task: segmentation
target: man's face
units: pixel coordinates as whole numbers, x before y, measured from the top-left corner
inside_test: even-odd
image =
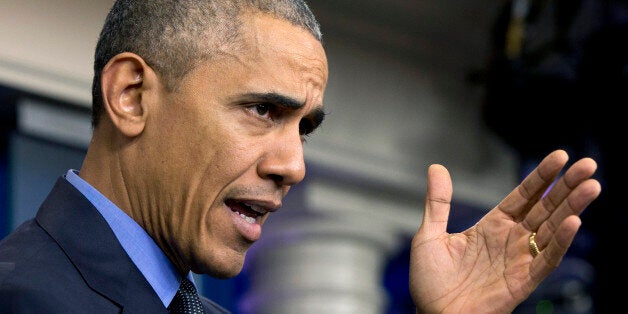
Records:
[[[308,32],[285,21],[258,14],[244,17],[242,46],[237,52],[221,51],[218,56],[199,65],[181,81],[179,89],[156,100],[154,113],[148,118],[139,149],[141,156],[134,164],[140,173],[134,180],[139,196],[131,199],[133,208],[142,207],[144,226],[180,269],[190,268],[196,272],[222,277],[234,276],[241,270],[247,249],[261,236],[262,226],[269,213],[278,209],[289,188],[303,179],[305,171],[302,143],[303,135],[312,131],[322,120],[322,100],[328,74],[326,57],[322,45]]]

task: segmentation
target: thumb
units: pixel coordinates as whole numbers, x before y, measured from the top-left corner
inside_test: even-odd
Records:
[[[433,164],[428,168],[427,179],[427,189],[423,219],[420,231],[429,238],[440,235],[446,231],[450,209],[450,204],[452,196],[452,183],[450,175],[448,171],[444,166],[437,164]]]

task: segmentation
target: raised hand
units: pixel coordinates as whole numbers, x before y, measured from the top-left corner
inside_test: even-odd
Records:
[[[453,188],[447,169],[440,165],[431,165],[428,170],[425,209],[422,224],[412,240],[410,268],[410,291],[419,313],[509,313],[520,303],[525,300],[547,275],[557,267],[571,244],[581,224],[580,215],[589,204],[598,197],[602,186],[592,177],[598,165],[593,159],[583,158],[572,164],[558,180],[557,178],[569,159],[566,151],[558,150],[547,155],[535,169],[510,193],[472,227],[460,233],[446,233]],[[530,247],[530,235],[536,231],[534,241],[540,252],[535,256]]]

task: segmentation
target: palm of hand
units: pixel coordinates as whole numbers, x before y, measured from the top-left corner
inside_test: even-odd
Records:
[[[545,198],[540,197],[554,180],[567,161],[567,155],[562,151],[556,151],[546,157],[532,173],[496,207],[485,215],[477,224],[461,233],[446,233],[452,189],[450,176],[443,166],[432,166],[428,172],[428,187],[423,222],[412,243],[410,270],[410,290],[419,312],[476,313],[508,313],[529,296],[542,280],[557,267],[572,241],[580,225],[579,215],[589,203],[599,195],[600,187],[598,182],[591,178],[596,168],[594,160],[586,158],[575,163],[555,185]],[[527,245],[531,231],[538,231],[537,242],[543,251],[535,258],[531,255]]]

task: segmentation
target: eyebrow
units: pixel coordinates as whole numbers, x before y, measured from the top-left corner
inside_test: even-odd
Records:
[[[298,110],[304,107],[305,103],[284,95],[272,92],[268,93],[249,93],[244,95],[244,97],[249,98],[256,99],[256,101],[268,102],[274,104],[279,105],[288,109]]]
[[[293,98],[277,93],[270,92],[268,93],[248,93],[243,95],[244,97],[254,99],[258,101],[266,102],[278,105],[285,108],[293,110],[298,110],[304,107],[305,103]],[[325,111],[320,107],[313,109],[308,115],[311,122],[311,131],[319,127],[323,121],[326,115]]]

